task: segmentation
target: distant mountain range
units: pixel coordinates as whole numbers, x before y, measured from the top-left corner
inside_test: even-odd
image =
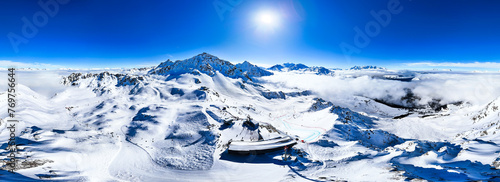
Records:
[[[251,62],[245,61],[242,63],[234,64],[205,52],[188,59],[183,60],[171,61],[170,59],[161,63],[150,71],[148,72],[151,74],[158,74],[162,75],[169,74],[179,74],[190,73],[199,74],[198,72],[213,76],[217,70],[218,71],[225,76],[232,78],[237,78],[250,79],[254,77],[269,76],[274,74],[270,71],[279,71],[284,72],[289,71],[312,72],[319,75],[333,75],[335,70],[343,70],[339,68],[327,68],[320,66],[311,66],[311,67],[301,63],[291,63],[277,64],[269,68],[263,68],[250,63]],[[380,70],[386,69],[378,66],[354,66],[348,70],[367,70],[371,69]]]
[[[348,70],[385,70],[386,68],[374,66],[355,66],[353,67],[352,67]]]
[[[293,63],[285,63],[283,64],[278,64],[268,68],[268,70],[279,71],[296,71],[309,72],[313,72],[319,75],[332,75],[335,69],[336,70],[342,70],[337,68],[331,69],[327,69],[329,68],[315,66],[311,67],[305,65],[300,63],[297,64]]]

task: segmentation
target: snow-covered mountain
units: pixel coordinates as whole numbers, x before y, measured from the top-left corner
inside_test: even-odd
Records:
[[[175,62],[168,60],[162,63],[155,68],[149,72],[150,74],[173,75],[178,75],[186,73],[196,74],[203,73],[212,76],[218,71],[225,76],[232,78],[239,78],[250,79],[253,77],[268,76],[274,74],[254,65],[246,61],[242,63],[234,65],[231,62],[219,59],[218,57],[211,55],[207,53],[203,53],[188,59],[175,61]]]
[[[335,70],[341,70],[339,69],[329,69],[324,67],[320,67],[316,66],[310,67],[300,63],[297,64],[293,63],[285,63],[283,64],[278,64],[268,68],[268,70],[277,71],[291,71],[308,72],[312,72],[319,75],[333,75]]]
[[[206,53],[191,58],[175,62],[168,60],[153,68],[88,72],[63,72],[59,83],[65,88],[53,95],[45,96],[23,82],[18,87],[19,108],[15,111],[21,121],[17,141],[20,145],[17,174],[7,173],[5,163],[1,162],[0,179],[8,181],[60,180],[65,181],[332,181],[400,181],[417,180],[440,181],[496,181],[500,176],[500,139],[498,131],[500,116],[497,87],[491,88],[490,94],[477,94],[473,97],[464,97],[475,91],[463,87],[464,81],[471,85],[478,80],[489,80],[490,86],[495,86],[500,75],[491,75],[419,73],[419,82],[404,82],[372,78],[373,71],[356,71],[356,77],[347,77],[351,70],[337,70],[336,74],[304,74],[303,70],[314,68],[303,65],[285,64],[268,71],[247,62],[233,64]],[[230,141],[242,140],[250,141],[262,138],[274,138],[280,135],[288,135],[300,142],[286,152],[293,156],[285,161],[282,156],[283,150],[260,155],[233,155],[226,152]],[[5,120],[7,113],[0,113],[0,144],[3,150],[6,146],[9,136]],[[6,110],[6,97],[0,100],[0,109]],[[30,74],[30,71],[19,71],[18,75]],[[2,157],[8,152],[2,151]]]
[[[350,70],[384,70],[386,69],[382,67],[367,65],[369,66],[354,66],[349,69]]]
[[[278,64],[273,66],[267,69],[271,70],[280,71],[284,71],[284,69],[291,70],[300,70],[309,68],[309,67],[305,65],[300,63],[296,64],[292,63],[286,63],[282,64]]]

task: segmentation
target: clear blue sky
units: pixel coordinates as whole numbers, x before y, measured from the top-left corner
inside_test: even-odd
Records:
[[[462,65],[480,65],[484,62],[497,67],[500,55],[500,1],[472,0],[303,0],[277,0],[273,1],[259,0],[152,0],[145,1],[131,0],[70,0],[65,4],[58,3],[57,13],[49,14],[34,0],[2,0],[0,4],[0,60],[28,63],[42,63],[67,67],[129,67],[155,65],[167,59],[185,59],[202,52],[207,52],[233,62],[247,61],[269,65],[286,62],[299,62],[311,65],[346,68],[355,65],[375,65],[399,68],[404,67]],[[388,5],[393,7],[391,18],[383,27],[370,12],[389,12]],[[366,25],[371,25],[369,41],[366,45],[356,44],[355,39],[360,37],[354,28],[357,27],[366,34]],[[27,24],[23,17],[36,28],[37,32],[23,31]],[[342,44],[351,46],[349,59],[346,59],[346,50],[342,50]],[[271,17],[270,23],[258,18],[264,13]],[[55,0],[39,0],[43,2],[58,2]],[[385,16],[380,16],[383,20],[387,20]],[[49,6],[54,13],[54,6]]]

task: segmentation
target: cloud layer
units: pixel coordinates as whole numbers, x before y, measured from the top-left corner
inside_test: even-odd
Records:
[[[494,69],[500,69],[500,63],[494,62],[482,62],[464,63],[460,63],[446,62],[442,63],[428,62],[418,62],[416,63],[407,63],[406,66],[413,67],[419,66],[434,67],[446,67],[465,68],[475,68]]]
[[[416,104],[426,104],[434,99],[438,99],[444,104],[461,101],[477,104],[486,104],[500,96],[500,74],[460,73],[439,73],[417,74],[418,80],[410,82],[402,82],[398,81],[377,79],[367,76],[363,76],[355,78],[347,78],[339,76],[334,77],[321,75],[307,74],[278,73],[272,76],[262,78],[265,82],[269,83],[277,89],[281,87],[296,88],[306,90],[312,90],[321,97],[331,101],[342,102],[354,96],[362,96],[386,100],[398,104],[404,104],[400,98],[406,95],[405,89],[409,89],[417,96],[421,98]]]

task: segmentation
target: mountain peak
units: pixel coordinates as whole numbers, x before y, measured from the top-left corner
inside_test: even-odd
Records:
[[[245,73],[243,74],[256,76],[258,77],[263,76],[269,76],[274,74],[258,66],[254,65],[247,61],[242,62],[244,63],[239,63],[235,65],[235,66],[240,69]]]
[[[385,70],[386,68],[375,66],[369,65],[367,66],[355,66],[350,68],[350,70]]]
[[[251,77],[256,77],[272,75],[272,73],[267,71],[248,62],[249,61],[235,65],[228,61],[223,60],[213,55],[204,52],[191,58],[183,60],[178,60],[174,62],[168,60],[159,64],[157,67],[149,72],[151,74],[155,74],[168,75],[175,74],[194,73],[199,72],[204,73],[211,76],[214,76],[216,72],[219,72],[225,76],[233,78],[242,78],[247,79]]]
[[[208,53],[204,52],[202,53],[201,53],[193,57],[193,58],[197,57],[202,58],[213,58],[220,59],[218,57]]]
[[[281,71],[283,70],[281,69],[287,68],[289,70],[300,70],[309,68],[309,67],[303,64],[299,63],[298,64],[287,62],[289,63],[279,64],[275,65],[269,68],[270,70]]]
[[[297,70],[309,68],[309,67],[301,63],[296,63],[298,64],[292,63],[284,63],[283,65],[291,70]]]
[[[326,69],[328,68],[314,66],[310,67],[305,65],[301,63],[296,63],[298,64],[292,63],[286,63],[282,64],[278,64],[268,68],[268,70],[281,71],[297,71],[310,72],[314,72],[319,75],[332,75],[333,73],[334,72],[330,69]]]

